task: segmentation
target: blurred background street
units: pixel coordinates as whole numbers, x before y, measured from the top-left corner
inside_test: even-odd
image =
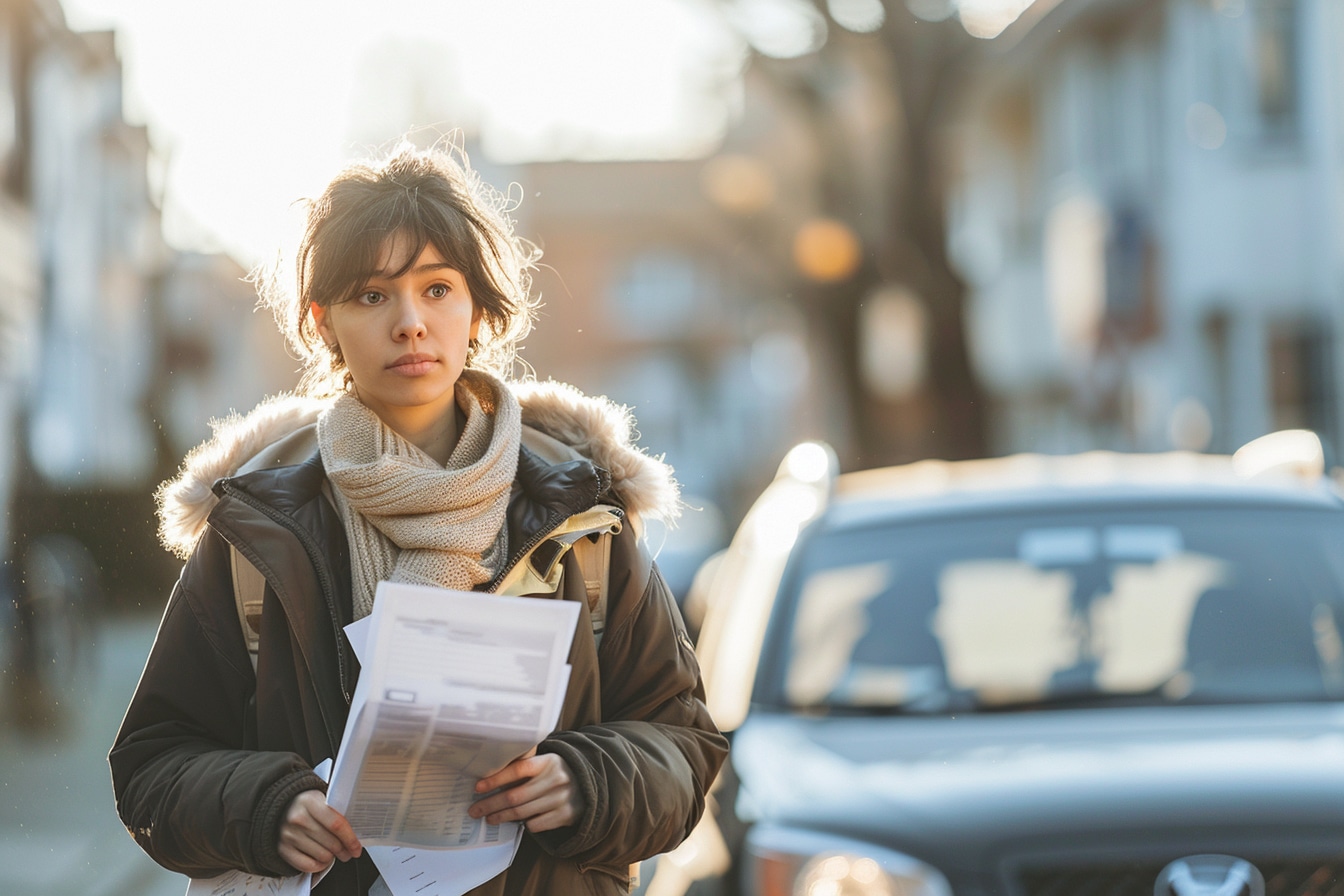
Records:
[[[29,695],[42,706],[27,705],[22,696],[11,692],[0,737],[0,892],[70,896],[102,896],[180,894],[185,888],[185,879],[160,868],[141,852],[110,809],[112,796],[105,758],[153,638],[156,621],[144,613],[103,618],[89,652],[79,658],[78,670],[49,707],[41,695]]]
[[[1344,415],[1344,5],[1335,0],[505,0],[240,0],[224,5],[153,0],[5,0],[0,6],[0,683],[0,893],[156,893],[182,887],[141,856],[115,820],[104,757],[179,566],[157,543],[152,493],[219,419],[296,385],[298,370],[247,277],[292,243],[301,199],[315,195],[341,164],[398,141],[454,140],[513,207],[520,233],[545,251],[534,281],[544,306],[517,373],[567,381],[633,409],[642,445],[674,466],[689,508],[677,529],[649,533],[664,574],[683,600],[701,563],[722,549],[793,444],[823,440],[844,472],[915,461],[1083,451],[1228,453],[1271,430],[1312,429],[1334,469]]]

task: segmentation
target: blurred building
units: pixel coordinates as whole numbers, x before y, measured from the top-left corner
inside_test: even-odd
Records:
[[[1001,50],[980,73],[955,141],[961,175],[951,209],[950,245],[973,291],[972,338],[980,371],[996,398],[998,451],[1025,449],[1213,447],[1224,451],[1273,428],[1309,427],[1339,445],[1342,396],[1339,350],[1344,314],[1344,5],[1328,0],[1042,0],[995,44]]]
[[[763,270],[760,259],[706,189],[706,160],[683,161],[534,163],[507,173],[523,188],[519,230],[543,248],[543,264],[534,281],[543,301],[540,319],[522,354],[540,377],[562,380],[630,407],[637,418],[640,444],[671,462],[690,506],[704,511],[686,513],[680,530],[670,533],[660,562],[676,590],[683,591],[698,560],[726,537],[722,516],[733,519],[770,476],[788,446],[814,431],[827,412],[814,390],[805,327],[776,292],[787,279]]]
[[[780,309],[748,259],[740,258],[738,239],[702,189],[702,161],[567,163],[528,164],[516,173],[526,192],[521,227],[544,247],[544,267],[536,279],[544,304],[536,333],[528,340],[524,357],[543,376],[561,379],[633,407],[644,444],[669,456],[685,489],[701,495],[730,495],[751,468],[757,451],[787,448],[808,402],[808,358],[799,322]]]
[[[128,123],[123,115],[123,75],[113,33],[71,31],[57,0],[17,0],[0,7],[0,272],[7,294],[0,306],[0,556],[21,552],[26,539],[51,531],[71,532],[92,549],[114,592],[132,588],[138,597],[163,584],[154,574],[166,572],[153,536],[152,489],[190,445],[208,433],[207,419],[251,406],[264,394],[291,386],[296,379],[269,316],[254,314],[255,293],[236,264],[220,256],[177,253],[164,243],[152,172],[156,162],[146,128]]]
[[[246,413],[264,397],[297,385],[300,362],[289,354],[272,315],[257,305],[257,293],[244,268],[226,255],[175,251],[162,274],[157,295],[159,368],[151,391],[153,416],[161,423],[166,459],[172,465],[210,434],[208,420],[235,412]]]
[[[23,36],[29,29],[26,11],[12,3],[0,8],[0,176],[0,282],[5,298],[0,303],[0,564],[7,559],[12,538],[6,509],[14,489],[16,458],[21,447],[18,423],[20,417],[21,397],[32,380],[37,358],[35,342],[39,316],[40,289],[36,245],[36,230],[28,200],[25,174],[28,138],[27,115],[26,44]]]
[[[126,487],[141,483],[154,469],[154,443],[145,398],[155,366],[150,296],[157,273],[168,256],[161,234],[159,213],[148,189],[149,140],[145,130],[125,123],[122,104],[122,72],[111,32],[78,33],[53,25],[34,52],[31,76],[31,202],[39,228],[38,256],[43,292],[38,368],[29,406],[28,453],[35,470],[52,485]]]

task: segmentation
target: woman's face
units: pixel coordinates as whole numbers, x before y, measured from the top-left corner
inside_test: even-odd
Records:
[[[481,321],[462,274],[447,264],[433,244],[428,244],[401,277],[385,273],[372,276],[353,300],[325,307],[311,306],[317,331],[328,344],[338,346],[353,380],[358,397],[387,424],[404,435],[430,425],[452,409],[455,384],[465,365],[469,340],[475,338]],[[392,273],[403,267],[412,248],[403,236],[395,235],[384,244],[377,269]]]

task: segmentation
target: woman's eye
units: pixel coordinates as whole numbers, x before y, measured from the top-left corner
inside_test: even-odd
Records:
[[[429,288],[429,295],[435,298],[443,298],[448,294],[449,290],[448,286],[444,284],[435,284]]]
[[[366,305],[375,305],[380,303],[384,297],[380,293],[371,291],[361,294],[359,301]]]

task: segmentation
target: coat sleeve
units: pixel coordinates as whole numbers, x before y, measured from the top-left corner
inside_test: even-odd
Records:
[[[326,788],[299,754],[250,750],[255,680],[234,609],[226,543],[209,532],[189,560],[171,596],[143,672],[109,756],[118,813],[135,840],[159,865],[193,877],[210,877],[232,868],[269,875],[290,875],[297,872],[278,856],[278,830],[289,801],[302,790]]]
[[[577,825],[537,836],[544,849],[556,856],[576,860],[582,869],[601,867],[616,869],[672,849],[687,837],[705,809],[705,796],[727,754],[727,741],[710,719],[692,645],[679,612],[663,578],[628,528],[613,540],[606,631],[599,651],[603,723],[554,733],[537,750],[559,754],[566,760],[586,801],[587,811]]]

